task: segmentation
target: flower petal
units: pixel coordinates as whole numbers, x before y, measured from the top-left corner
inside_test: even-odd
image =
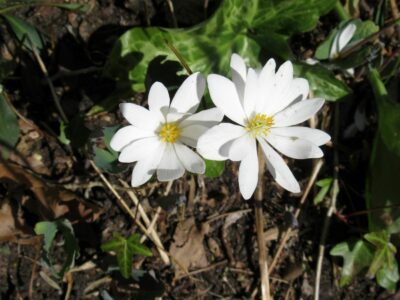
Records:
[[[294,125],[301,123],[310,118],[320,110],[324,103],[324,99],[320,98],[314,98],[316,99],[305,100],[294,104],[290,106],[284,110],[278,113],[274,117],[274,127],[284,127]]]
[[[163,107],[166,111],[170,104],[170,99],[168,91],[166,87],[160,82],[154,82],[151,87],[149,93],[148,98],[149,110],[157,114],[162,113],[161,110]]]
[[[176,153],[174,149],[174,145],[167,143],[165,148],[164,153],[159,164],[157,168],[157,177],[159,181],[168,181],[173,180],[179,178],[184,174],[185,170]]]
[[[302,139],[294,139],[287,137],[280,136],[270,133],[265,139],[277,150],[283,154],[289,157],[297,159],[319,158],[323,156],[322,150],[317,146],[309,141]]]
[[[283,159],[270,145],[261,138],[258,140],[261,146],[266,158],[267,169],[268,169],[275,180],[278,184],[287,190],[291,192],[296,193],[300,192],[300,187],[297,181]]]
[[[274,59],[269,59],[263,68],[259,76],[259,82],[261,91],[260,98],[256,103],[256,110],[257,112],[261,112],[264,108],[264,106],[268,104],[268,102],[270,99],[270,95],[272,91],[275,79],[275,74],[276,64]]]
[[[220,109],[215,107],[216,108],[207,109],[194,114],[190,116],[180,123],[180,128],[183,128],[187,126],[196,125],[201,125],[209,128],[218,124],[223,118],[223,114]]]
[[[255,139],[249,134],[247,133],[232,141],[232,143],[227,143],[221,147],[220,151],[222,154],[226,153],[230,160],[235,161],[241,161],[251,150],[255,143]],[[223,148],[226,147],[227,146],[229,147],[226,152]]]
[[[239,171],[239,188],[242,195],[245,200],[248,200],[253,194],[257,186],[259,169],[258,159],[256,143],[254,142],[249,150],[248,154],[244,157],[240,164]]]
[[[159,116],[155,113],[146,109],[142,106],[131,103],[121,103],[119,107],[120,107],[121,112],[125,119],[131,124],[136,126],[136,127],[154,132],[161,124]]]
[[[321,130],[306,127],[294,126],[292,127],[279,127],[270,129],[270,134],[277,136],[282,136],[287,137],[293,139],[302,139],[307,140],[316,145],[319,146],[326,144],[332,138],[328,134]]]
[[[192,113],[196,111],[202,97],[204,93],[205,87],[205,78],[201,74],[197,72],[189,76],[182,84],[177,91],[171,103],[171,107],[174,112],[187,113],[187,112]]]
[[[236,88],[232,81],[222,76],[214,74],[212,74],[207,77],[208,86],[211,98],[215,105],[229,118],[235,122],[244,125],[246,120],[246,116],[240,101],[237,93]]]
[[[282,96],[288,88],[293,79],[293,64],[289,61],[287,61],[281,65],[275,75],[273,85],[271,89],[266,93],[267,100],[264,105],[263,112],[264,113],[269,116],[274,115],[272,113],[277,111],[281,105]]]
[[[190,172],[198,174],[204,174],[205,170],[205,164],[202,158],[197,154],[186,146],[179,143],[175,143],[174,145],[176,153],[180,161],[184,167],[184,168]]]
[[[215,160],[226,160],[228,157],[221,155],[220,150],[221,146],[228,142],[237,138],[243,135],[247,132],[242,126],[235,125],[227,123],[222,123],[215,126],[210,129],[199,138],[197,145],[197,150],[199,154],[208,159]]]
[[[307,80],[303,78],[296,78],[291,81],[287,87],[282,93],[279,100],[274,106],[274,110],[270,109],[268,111],[268,115],[274,115],[278,112],[284,109],[289,105],[296,100],[300,101],[305,99],[309,92],[309,84]]]
[[[130,125],[122,128],[117,131],[112,138],[110,142],[110,145],[113,150],[118,151],[119,151],[133,141],[146,137],[151,137],[149,136],[155,135],[154,134],[148,131],[143,130],[132,125]]]
[[[235,53],[233,53],[231,57],[230,64],[232,77],[232,81],[234,82],[240,100],[243,101],[244,97],[244,93],[246,78],[246,72],[247,68],[245,63],[242,57]]]
[[[149,155],[149,153],[159,146],[160,142],[159,138],[154,136],[154,137],[145,138],[141,139],[135,141],[123,148],[118,158],[119,161],[125,163],[129,163],[133,162],[138,161]]]
[[[255,110],[255,106],[258,99],[259,101],[260,95],[259,80],[258,75],[254,69],[250,68],[249,67],[245,88],[243,106],[247,117],[250,118],[252,117]]]
[[[160,143],[158,147],[154,148],[153,151],[149,152],[147,156],[137,162],[133,170],[132,175],[131,183],[132,187],[136,187],[141,185],[148,181],[154,173],[157,167],[164,152],[165,143]]]
[[[192,125],[182,128],[180,139],[180,141],[192,147],[196,147],[198,138],[203,135],[209,128],[201,125]],[[190,139],[189,143],[186,141]]]

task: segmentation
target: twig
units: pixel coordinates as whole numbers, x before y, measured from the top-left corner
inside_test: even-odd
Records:
[[[186,277],[189,275],[194,275],[205,272],[209,271],[213,269],[221,266],[227,264],[228,261],[226,260],[222,260],[224,261],[218,262],[216,263],[201,269],[196,270],[189,272],[189,274],[188,275],[186,274],[181,276],[176,279],[179,280]]]
[[[44,75],[51,92],[53,100],[59,113],[61,117],[64,122],[68,123],[68,119],[66,115],[63,110],[53,84],[50,78],[46,67],[43,61],[38,53],[36,48],[32,45],[32,50],[41,70]]]
[[[33,288],[34,280],[36,276],[36,272],[37,266],[38,261],[41,255],[41,244],[39,243],[38,242],[35,246],[36,254],[34,260],[32,264],[31,278],[30,279],[28,293],[28,297],[29,299],[33,299]]]
[[[65,275],[65,277],[67,281],[67,290],[65,295],[64,300],[69,300],[71,296],[72,289],[73,283],[73,277],[71,273],[69,272],[68,271]]]
[[[139,200],[136,195],[132,189],[128,189],[127,192],[128,195],[131,199],[133,203],[137,206],[139,213],[145,224],[148,227],[146,231],[148,235],[152,236],[153,240],[157,242],[160,247],[158,248],[157,248],[164,263],[168,265],[170,264],[170,261],[168,255],[165,251],[160,239],[156,231],[152,229],[151,223],[152,223],[146,213],[139,201]],[[126,188],[129,188],[129,185],[124,181],[120,179],[121,184]],[[142,244],[145,240],[141,240]]]
[[[399,10],[397,5],[396,0],[390,0],[390,4],[392,13],[394,19],[398,19],[400,17]]]
[[[323,164],[323,160],[322,159],[318,159],[313,169],[312,174],[309,180],[306,188],[304,192],[300,201],[299,207],[295,210],[294,217],[296,220],[299,216],[304,203],[308,196],[311,190]],[[272,274],[273,271],[279,261],[280,257],[280,255],[288,239],[291,235],[293,228],[291,227],[286,230],[286,231],[283,235],[283,236],[280,242],[269,269],[269,274]]]
[[[331,202],[326,214],[320,240],[318,257],[316,271],[316,275],[314,292],[314,300],[319,300],[320,285],[322,266],[323,259],[325,251],[325,244],[329,229],[331,219],[332,215],[336,210],[336,204],[337,198],[339,191],[338,176],[339,170],[339,159],[337,145],[338,145],[339,129],[339,106],[337,103],[335,107],[334,126],[334,163],[333,178],[334,176],[333,186],[331,192]]]
[[[263,178],[265,167],[265,163],[263,154],[260,148],[258,149],[259,167],[259,176],[257,188],[255,198],[255,213],[256,225],[257,239],[259,251],[259,262],[261,281],[261,295],[263,300],[267,300],[271,299],[270,294],[269,277],[267,257],[267,252],[264,231],[264,224],[262,207],[263,195]]]
[[[189,75],[193,74],[193,73],[189,66],[182,56],[172,44],[166,39],[164,39],[164,41],[166,44],[175,55],[178,59]]]
[[[166,0],[167,3],[171,14],[173,23],[173,27],[177,28],[178,26],[178,25],[174,9],[174,6],[171,0]]]

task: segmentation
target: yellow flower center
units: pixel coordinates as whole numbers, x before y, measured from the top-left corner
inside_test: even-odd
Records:
[[[264,114],[257,113],[252,119],[250,119],[246,125],[246,130],[251,133],[253,137],[262,136],[266,136],[269,132],[274,123],[274,120],[272,116],[268,117]]]
[[[163,142],[172,143],[173,143],[180,137],[181,131],[179,127],[176,124],[172,123],[167,123],[163,125],[159,133],[159,135],[161,138]]]

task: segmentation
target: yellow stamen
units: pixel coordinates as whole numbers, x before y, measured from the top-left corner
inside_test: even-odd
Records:
[[[274,120],[272,116],[268,117],[264,114],[257,113],[252,119],[250,119],[246,125],[246,130],[250,132],[251,133],[253,137],[262,136],[267,136],[269,132],[274,123]]]
[[[163,142],[172,143],[173,143],[180,137],[181,131],[179,127],[176,124],[172,123],[167,123],[165,124],[164,124],[159,132],[159,136],[160,136]]]

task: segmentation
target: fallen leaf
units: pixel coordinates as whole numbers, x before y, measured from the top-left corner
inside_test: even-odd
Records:
[[[21,215],[20,208],[16,205],[12,205],[12,202],[8,201],[8,199],[3,199],[0,204],[0,240],[1,242],[13,240],[16,238],[28,233],[33,233],[25,224],[25,222]]]
[[[174,242],[172,243],[169,251],[174,259],[172,261],[175,266],[175,279],[185,274],[183,268],[186,270],[203,268],[209,265],[203,243],[205,234],[208,232],[209,226],[208,224],[203,224],[199,230],[195,224],[195,219],[192,217],[178,223],[177,227],[174,234]]]

